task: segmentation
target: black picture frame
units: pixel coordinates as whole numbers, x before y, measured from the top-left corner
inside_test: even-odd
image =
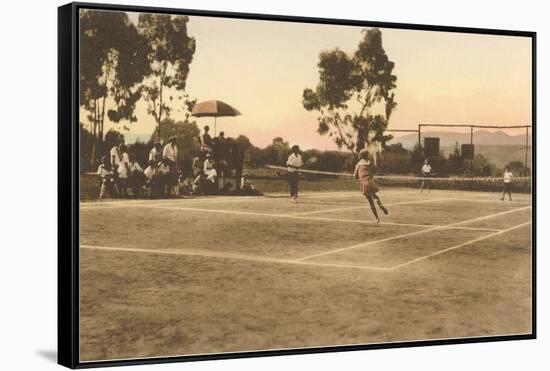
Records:
[[[58,363],[69,368],[82,368],[209,360],[332,352],[472,343],[535,339],[537,326],[536,285],[537,270],[536,229],[536,103],[537,97],[536,72],[537,32],[395,23],[274,15],[150,7],[76,2],[58,7]],[[79,112],[78,29],[79,9],[87,9],[177,14],[239,19],[360,26],[430,31],[528,37],[532,42],[532,226],[532,330],[531,334],[400,342],[377,344],[330,346],[326,347],[181,356],[83,362],[79,361],[79,181]]]

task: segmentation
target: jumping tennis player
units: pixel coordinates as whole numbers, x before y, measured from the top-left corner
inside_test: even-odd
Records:
[[[287,167],[288,174],[287,174],[289,185],[290,191],[290,195],[292,202],[296,203],[298,195],[298,189],[299,175],[298,171],[304,164],[300,152],[299,145],[294,145],[292,148],[292,153],[290,154],[286,163]]]
[[[376,193],[379,192],[379,188],[374,179],[374,175],[376,171],[376,166],[369,158],[369,153],[365,148],[359,152],[359,161],[355,168],[354,177],[359,180],[361,193],[364,194],[376,219],[376,223],[380,222],[374,202],[374,199],[384,214],[388,215],[388,210],[383,206],[380,199]]]

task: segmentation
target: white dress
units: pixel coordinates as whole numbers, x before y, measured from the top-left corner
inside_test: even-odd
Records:
[[[119,178],[123,179],[127,179],[129,175],[128,173],[129,163],[130,163],[128,154],[129,153],[125,152],[121,154],[120,159],[118,170]]]
[[[212,182],[215,182],[215,178],[217,177],[217,172],[212,161],[207,159],[204,163],[204,172],[208,180]]]

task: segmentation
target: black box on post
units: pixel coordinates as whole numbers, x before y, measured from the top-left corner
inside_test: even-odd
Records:
[[[427,157],[434,157],[439,156],[440,140],[440,138],[436,137],[425,137],[424,140],[424,156]]]
[[[474,158],[474,145],[472,144],[462,144],[461,147],[461,158],[464,160],[473,160]]]

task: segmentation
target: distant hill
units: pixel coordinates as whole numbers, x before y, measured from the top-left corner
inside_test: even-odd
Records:
[[[502,168],[513,161],[521,161],[523,164],[525,157],[525,145],[475,145],[475,154],[481,154],[490,162],[496,165],[497,167]],[[440,148],[446,158],[454,149],[454,145],[453,146],[441,147]],[[528,148],[528,164],[530,167],[531,147]]]
[[[502,131],[491,132],[485,130],[482,130],[474,132],[474,144],[479,145],[525,145],[525,135],[509,135]],[[462,133],[438,131],[422,131],[422,137],[440,137],[440,146],[443,147],[454,146],[456,142],[461,143],[470,143],[470,133]],[[418,138],[417,134],[413,133],[398,137],[393,139],[389,144],[402,143],[404,148],[411,149],[417,144]],[[528,140],[531,141],[531,135],[529,135]]]
[[[513,161],[519,161],[523,162],[525,158],[525,135],[509,135],[502,131],[490,132],[485,130],[474,132],[474,136],[475,154],[480,154],[487,158],[489,162],[494,163],[497,167],[501,168]],[[440,149],[446,157],[453,151],[457,142],[460,144],[470,142],[470,133],[440,132],[426,132],[421,133],[423,137],[440,137]],[[392,139],[388,144],[402,143],[403,147],[409,149],[413,149],[418,140],[417,134],[409,134],[404,136]],[[531,147],[528,148],[529,165],[530,167]],[[528,139],[531,146],[531,134]]]
[[[128,144],[132,144],[139,140],[141,142],[147,143],[149,140],[151,136],[151,134],[141,133],[135,133],[121,132],[124,136],[125,142]]]

